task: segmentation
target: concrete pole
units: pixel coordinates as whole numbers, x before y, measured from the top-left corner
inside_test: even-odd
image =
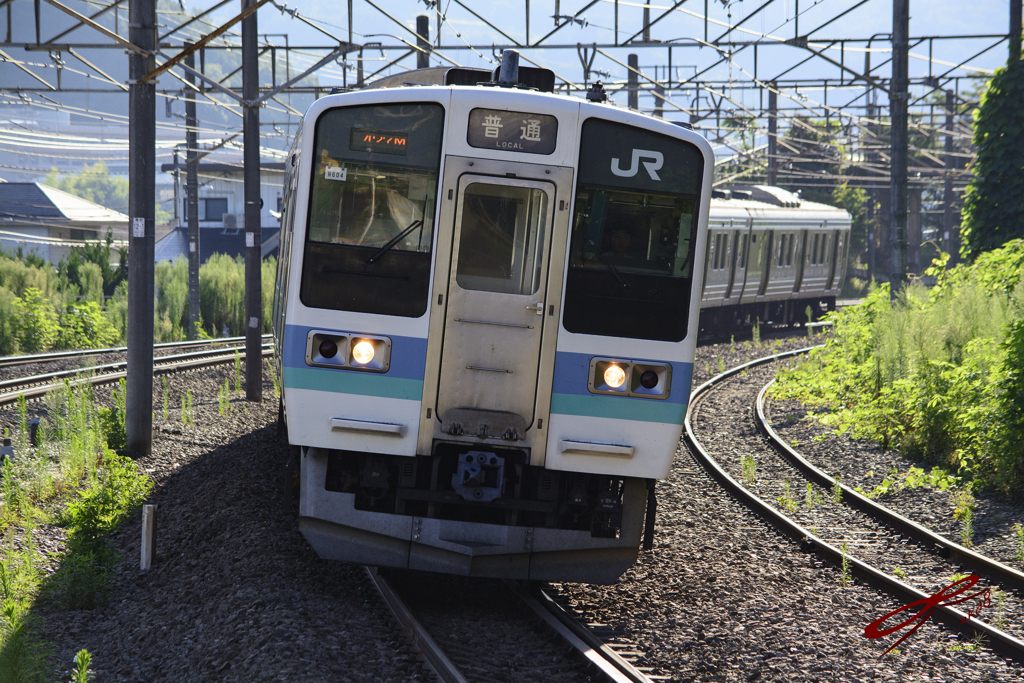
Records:
[[[130,19],[129,40],[150,55],[145,56],[132,52],[129,57],[129,212],[130,217],[128,282],[126,415],[127,449],[134,458],[149,455],[152,447],[152,405],[154,314],[155,178],[155,124],[156,102],[155,83],[139,83],[155,66],[154,54],[157,44],[155,0],[129,0]]]
[[[1009,35],[1009,61],[1014,62],[1019,61],[1021,56],[1022,22],[1022,0],[1010,0]]]
[[[650,32],[650,0],[646,0],[645,6],[643,12],[643,22],[642,41],[645,43],[651,43]]]
[[[630,69],[627,75],[628,108],[632,110],[638,110],[638,56],[635,54],[628,54],[627,63]]]
[[[200,249],[198,194],[198,130],[196,110],[196,92],[187,90],[188,96],[185,106],[186,124],[186,181],[188,264],[189,310],[189,335],[192,340],[198,338],[200,311],[199,286]],[[194,53],[186,57],[185,63],[187,67],[194,69]],[[187,83],[194,84],[196,79],[191,72],[186,72],[185,78]],[[187,42],[182,46],[186,49],[191,47],[192,43]]]
[[[946,250],[950,255],[949,266],[957,265],[959,259],[959,226],[954,224],[954,210],[953,173],[955,161],[953,156],[954,148],[953,132],[955,107],[953,91],[947,89],[945,105],[946,112],[945,129],[944,188],[943,199],[944,205],[943,228],[943,244]]]
[[[246,353],[245,372],[247,401],[262,402],[262,308],[261,265],[262,238],[261,223],[259,129],[259,108],[248,104],[258,99],[259,88],[257,12],[242,21],[241,33],[242,47],[243,112],[243,138],[245,250],[245,345]],[[256,0],[240,0],[243,11],[254,5]]]
[[[908,98],[909,0],[893,0],[892,69],[890,104],[891,128],[890,227],[891,247],[890,287],[893,300],[906,282],[907,262],[907,206]]]
[[[922,224],[922,187],[909,187],[908,192],[907,246],[907,266],[908,272],[920,276],[924,266],[921,262]]]
[[[654,116],[661,118],[663,118],[663,111],[665,87],[658,83],[654,88],[654,92],[656,93],[654,105]]]
[[[778,157],[777,146],[777,99],[776,86],[775,82],[769,82],[770,89],[768,93],[768,159],[767,182],[769,186],[777,186]]]
[[[429,52],[430,48],[429,37],[429,17],[426,15],[418,15],[416,19],[416,31],[419,36],[417,39],[417,45],[422,51],[417,51],[417,69],[429,68]]]

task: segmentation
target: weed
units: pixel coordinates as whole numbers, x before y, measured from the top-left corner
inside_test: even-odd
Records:
[[[241,395],[242,391],[242,369],[240,355],[239,351],[236,348],[234,355],[235,384],[234,387],[236,395]]]
[[[822,502],[821,496],[815,491],[812,483],[808,482],[806,484],[805,499],[805,504],[808,510],[813,510],[814,507]]]
[[[813,334],[813,328],[810,326],[813,321],[813,316],[812,309],[810,305],[805,308],[806,320],[807,337],[811,338]]]
[[[831,497],[834,503],[837,505],[841,504],[842,498],[842,489],[839,477],[836,477],[831,488]]]
[[[731,348],[735,348],[735,337],[736,336],[732,335],[730,337],[730,346]]]
[[[193,398],[191,390],[186,390],[186,394],[182,397],[181,412],[181,420],[184,425],[194,425],[193,412]]]
[[[163,420],[166,424],[168,420],[169,406],[168,384],[166,376],[161,376],[162,386],[162,409]]]
[[[12,599],[5,599],[0,607],[0,636],[2,636],[2,651],[0,651],[0,681],[15,683],[44,680],[46,671],[46,657],[48,653],[36,634],[26,603]]]
[[[1015,540],[1016,551],[1015,558],[1017,561],[1024,562],[1024,526],[1018,523],[1013,526],[1013,531],[1016,537]]]
[[[839,578],[841,586],[845,587],[849,585],[851,581],[850,565],[847,552],[847,544],[845,541],[840,544],[841,556],[841,570]]]
[[[719,374],[724,373],[725,371],[725,365],[723,356],[717,356],[717,370]]]
[[[745,455],[741,457],[741,464],[743,479],[749,485],[755,484],[757,480],[756,469],[756,461],[752,455]]]
[[[229,379],[225,378],[224,386],[219,389],[218,397],[219,403],[219,410],[220,414],[225,415],[229,414],[231,411],[230,398],[231,393],[230,390]]]
[[[710,363],[706,363],[705,366],[705,371],[708,376],[712,376],[711,370]]]
[[[1005,607],[1006,594],[1001,590],[997,588],[992,588],[991,593],[995,603],[995,615],[993,619],[993,625],[1000,629],[1004,628],[1006,624]]]
[[[753,344],[757,349],[761,346],[760,323],[759,317],[757,317],[754,325],[752,329],[752,338]]]
[[[953,573],[949,578],[951,584],[956,583],[970,577],[970,574],[962,573]]]
[[[93,674],[89,669],[92,657],[87,649],[82,649],[76,655],[73,661],[75,668],[72,673],[73,674],[72,683],[87,683],[93,678]]]
[[[792,496],[790,479],[785,478],[783,484],[783,495],[777,498],[778,504],[792,514],[798,509],[798,505]]]
[[[973,518],[976,501],[971,491],[971,486],[969,485],[962,489],[955,491],[952,496],[952,501],[954,505],[954,517],[960,522],[961,540],[963,545],[970,547],[973,543]]]
[[[273,382],[274,396],[275,398],[279,398],[280,394],[280,381],[278,376],[272,359],[267,359],[268,370]]]
[[[907,572],[901,568],[897,568],[892,571],[894,575],[901,579],[905,579],[907,575]]]

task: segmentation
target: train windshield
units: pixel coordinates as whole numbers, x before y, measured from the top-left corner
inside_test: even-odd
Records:
[[[441,151],[443,110],[439,104],[401,104],[339,108],[325,112],[317,122],[313,171],[301,297],[306,306],[391,315],[417,317],[426,312],[434,210]]]
[[[590,118],[583,127],[566,293],[564,324],[568,331],[597,335],[679,341],[685,337],[694,264],[692,256],[704,158],[696,147],[683,141],[621,124]]]

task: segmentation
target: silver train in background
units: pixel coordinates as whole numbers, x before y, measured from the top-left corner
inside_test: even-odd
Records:
[[[806,310],[809,305],[814,319],[827,310],[833,310],[844,281],[852,219],[846,210],[803,200],[796,195],[780,188],[767,186],[735,186],[730,189],[713,191],[708,224],[709,231],[700,304],[702,330],[706,336],[717,336],[759,322],[778,325],[807,322]]]

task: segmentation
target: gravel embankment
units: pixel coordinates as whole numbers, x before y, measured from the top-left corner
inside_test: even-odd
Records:
[[[93,655],[93,668],[99,681],[270,681],[274,680],[389,681],[428,680],[427,674],[392,627],[392,620],[360,566],[320,561],[298,532],[295,506],[286,502],[279,476],[287,452],[276,435],[277,404],[269,379],[265,385],[263,405],[233,399],[230,417],[217,414],[217,391],[233,370],[223,368],[169,378],[171,412],[164,423],[159,385],[154,393],[157,431],[152,455],[137,462],[155,483],[150,502],[159,505],[158,557],[151,572],[139,572],[140,515],[136,515],[113,539],[119,556],[108,605],[93,610],[56,612],[41,608],[48,639],[55,645],[57,661],[67,670],[77,650],[87,648]],[[181,425],[179,405],[186,388],[195,396],[195,427]],[[62,530],[44,526],[37,531],[41,537],[59,536]]]

